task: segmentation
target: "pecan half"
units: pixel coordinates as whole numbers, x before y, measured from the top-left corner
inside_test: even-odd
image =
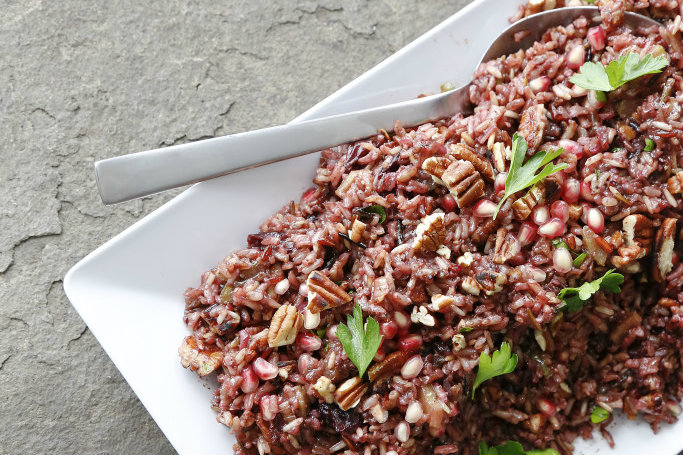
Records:
[[[341,409],[345,411],[354,407],[359,403],[362,397],[368,391],[368,385],[364,383],[361,378],[356,376],[347,380],[338,387],[334,395],[335,400]]]
[[[318,271],[312,271],[307,280],[308,294],[308,302],[307,309],[312,313],[319,313],[323,310],[340,306],[351,301],[351,296],[326,276]]]
[[[541,143],[543,138],[544,132],[548,122],[546,115],[546,109],[544,105],[539,103],[531,106],[523,112],[518,130],[519,134],[526,139],[529,151],[535,151]]]
[[[271,320],[267,336],[268,345],[271,347],[276,347],[288,345],[293,343],[303,323],[303,317],[293,305],[285,304],[278,308]]]
[[[653,275],[656,281],[661,282],[665,280],[666,276],[673,268],[673,260],[677,219],[673,218],[667,218],[662,223],[657,233],[655,247],[655,266]]]
[[[538,182],[528,191],[526,195],[518,199],[512,204],[512,208],[517,218],[521,220],[527,219],[536,206],[543,203],[545,198],[545,186],[543,182]]]
[[[450,154],[451,156],[461,160],[469,161],[480,174],[489,181],[493,181],[494,177],[493,168],[490,162],[476,153],[473,149],[466,145],[461,143],[451,145],[450,150]]]
[[[209,346],[200,347],[195,336],[187,336],[184,340],[178,351],[181,361],[182,366],[198,373],[198,375],[203,377],[216,370],[222,364],[223,358],[223,352],[215,346],[207,347]]]
[[[683,193],[683,171],[679,171],[673,176],[668,179],[667,183],[669,192],[672,194],[679,194]]]
[[[368,377],[371,382],[375,382],[393,375],[396,371],[400,370],[406,361],[413,353],[406,351],[395,351],[384,358],[381,362],[373,364],[368,370]]]
[[[484,194],[485,185],[480,173],[475,168],[471,162],[463,160],[457,160],[450,164],[448,168],[443,173],[441,178],[451,193],[454,197],[459,208],[463,208],[468,206],[481,199]]]
[[[412,244],[413,249],[427,251],[435,251],[439,248],[443,241],[445,236],[445,215],[442,213],[433,213],[433,214],[423,217],[415,232],[416,234]]]
[[[422,169],[426,171],[440,184],[444,184],[441,178],[443,174],[452,162],[453,161],[446,157],[430,157],[424,161],[422,165]]]
[[[515,257],[521,250],[521,244],[517,239],[504,228],[499,228],[497,232],[493,260],[497,264],[502,264]]]

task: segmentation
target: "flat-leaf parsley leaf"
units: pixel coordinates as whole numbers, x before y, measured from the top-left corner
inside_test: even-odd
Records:
[[[584,283],[579,288],[564,288],[558,293],[558,297],[565,303],[561,308],[566,308],[569,312],[577,311],[582,308],[583,304],[588,301],[599,289],[608,290],[614,293],[622,292],[619,286],[624,283],[624,276],[619,273],[615,273],[614,269],[607,271],[602,277],[592,281]]]
[[[669,61],[666,57],[662,55],[655,57],[650,53],[641,58],[637,53],[630,52],[610,62],[606,67],[599,63],[591,62],[587,62],[582,65],[578,73],[571,76],[569,80],[576,85],[591,90],[605,91],[605,92],[614,90],[630,81],[647,74],[659,73],[664,68],[669,65]]]
[[[368,317],[367,323],[364,329],[362,310],[357,302],[351,315],[347,316],[347,325],[340,323],[337,329],[336,334],[350,360],[351,360],[358,369],[360,377],[362,377],[379,348],[383,337],[380,333],[380,326],[372,317]]]
[[[565,162],[557,165],[550,163],[564,152],[562,148],[552,151],[542,151],[537,153],[530,158],[523,164],[527,151],[527,142],[520,134],[514,133],[512,143],[512,159],[507,177],[505,183],[505,189],[503,198],[498,205],[494,214],[494,219],[496,218],[499,211],[506,199],[517,192],[530,187],[552,174],[561,170],[568,166]],[[536,173],[540,167],[544,167],[537,175]]]
[[[515,354],[511,354],[511,348],[509,343],[503,342],[500,349],[496,351],[490,356],[484,352],[480,354],[477,374],[474,383],[472,393],[472,400],[474,396],[477,387],[487,380],[495,377],[513,372],[518,364],[518,356]]]
[[[590,419],[592,423],[597,424],[601,423],[606,420],[610,417],[610,413],[605,409],[599,406],[595,406],[592,411]]]

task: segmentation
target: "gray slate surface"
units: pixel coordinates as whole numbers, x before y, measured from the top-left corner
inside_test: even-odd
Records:
[[[468,0],[406,2],[398,0],[234,1],[213,0],[149,2],[110,0],[77,1],[1,0],[0,12],[0,454],[29,453],[171,453],[175,452],[66,299],[61,285],[65,272],[83,256],[178,193],[174,192],[112,207],[102,206],[97,195],[91,167],[96,159],[286,122],[461,8]]]

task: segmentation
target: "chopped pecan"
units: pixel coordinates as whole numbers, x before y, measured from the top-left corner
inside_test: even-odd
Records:
[[[489,160],[477,154],[473,149],[466,145],[461,143],[451,145],[450,150],[450,154],[451,156],[461,160],[469,161],[480,174],[486,179],[490,181],[494,180],[493,168]]]
[[[359,243],[362,238],[364,232],[366,227],[366,224],[357,219],[352,223],[351,230],[349,233],[349,237],[352,242]]]
[[[477,280],[467,275],[463,280],[461,284],[462,290],[471,295],[480,295],[481,288]]]
[[[484,290],[487,295],[492,295],[499,292],[503,290],[503,286],[507,281],[507,277],[502,273],[492,270],[486,270],[488,271],[481,272],[476,275],[476,279],[480,287]]]
[[[292,304],[286,304],[278,308],[271,320],[267,335],[268,345],[271,347],[276,347],[288,345],[293,343],[303,323],[303,317]]]
[[[476,229],[472,234],[471,239],[476,244],[482,244],[486,242],[491,234],[496,228],[500,222],[501,217],[497,217],[496,219],[490,218],[485,218],[479,222]]]
[[[622,225],[624,233],[624,242],[627,247],[637,244],[646,251],[645,254],[649,254],[654,236],[654,230],[652,221],[644,215],[640,214],[633,214],[625,217],[622,221]]]
[[[592,231],[588,226],[584,226],[582,230],[582,237],[585,250],[589,253],[597,264],[604,266],[607,260],[608,256],[607,252],[602,248],[600,240],[606,243],[603,239]]]
[[[368,391],[368,385],[364,383],[361,378],[356,376],[347,380],[338,387],[334,395],[335,400],[341,409],[345,411],[354,407],[359,403],[362,397]]]
[[[467,207],[483,197],[485,185],[480,173],[475,168],[471,162],[463,160],[457,160],[450,164],[448,168],[443,173],[441,178],[451,193],[454,197],[459,208]]]
[[[405,362],[413,354],[410,352],[400,350],[402,351],[396,351],[386,356],[381,362],[373,364],[368,370],[368,378],[372,383],[390,376],[395,372],[401,369]]]
[[[437,294],[431,295],[431,309],[434,311],[440,311],[446,309],[455,303],[454,297],[447,295]]]
[[[336,388],[330,379],[325,376],[321,376],[314,385],[313,387],[324,400],[325,402],[330,403],[334,402],[334,395]]]
[[[668,179],[667,183],[669,192],[672,194],[679,194],[683,193],[683,171],[679,171],[673,176]]]
[[[327,277],[323,274],[317,271],[312,271],[307,280],[308,294],[308,302],[307,309],[312,313],[319,313],[323,310],[340,306],[351,301],[351,296]]]
[[[523,112],[518,130],[519,134],[526,139],[529,151],[535,151],[541,143],[544,135],[544,131],[547,125],[546,109],[544,105],[539,103],[531,106]]]
[[[576,221],[581,218],[581,216],[583,212],[583,208],[578,204],[570,204],[569,207],[569,219],[572,221]]]
[[[512,208],[517,218],[521,220],[527,219],[536,206],[543,203],[545,198],[545,185],[542,181],[537,183],[528,191],[526,195],[518,199],[512,204]]]
[[[505,144],[501,142],[495,142],[492,147],[492,151],[493,159],[495,167],[498,172],[504,172],[506,168],[505,164],[506,162],[506,157]]]
[[[621,269],[632,266],[640,259],[641,259],[647,255],[647,251],[639,245],[634,243],[630,246],[625,246],[621,247],[617,250],[619,254],[618,256],[613,256],[611,259],[612,264],[616,267]]]
[[[417,227],[415,232],[416,234],[412,244],[413,249],[417,250],[432,251],[436,251],[441,245],[445,236],[445,214],[437,212],[424,217]]]
[[[515,257],[521,250],[521,244],[515,237],[504,228],[499,228],[497,232],[493,260],[497,264],[502,264]]]
[[[417,324],[419,323],[428,326],[433,327],[436,321],[425,306],[421,306],[415,305],[412,310],[411,317],[411,321]]]
[[[666,218],[662,223],[657,233],[655,247],[655,260],[654,277],[656,281],[661,282],[665,280],[666,276],[673,268],[673,258],[677,219],[673,218]]]
[[[223,352],[215,346],[206,346],[200,347],[197,339],[193,336],[187,336],[178,350],[182,365],[185,369],[189,367],[192,371],[197,371],[199,376],[205,376],[214,371],[222,364],[223,358]]]

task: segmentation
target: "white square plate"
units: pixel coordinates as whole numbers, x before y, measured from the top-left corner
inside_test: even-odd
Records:
[[[143,219],[90,254],[70,270],[63,283],[69,299],[179,454],[232,454],[235,440],[224,426],[217,423],[209,404],[213,387],[180,366],[176,349],[188,332],[182,321],[184,305],[183,293],[186,288],[198,284],[201,273],[213,267],[232,250],[243,248],[247,234],[255,232],[266,218],[292,199],[298,199],[305,188],[310,187],[319,156],[314,154],[198,184]],[[522,0],[478,0],[447,20],[294,120],[299,121],[413,98],[420,93],[434,91],[446,80],[458,85],[469,81],[476,64],[496,32],[504,28]],[[683,420],[674,426],[665,426],[656,439],[643,421],[616,427],[612,430],[618,447],[612,453],[600,437],[590,442],[577,442],[581,453],[657,454],[675,455],[683,446]]]

